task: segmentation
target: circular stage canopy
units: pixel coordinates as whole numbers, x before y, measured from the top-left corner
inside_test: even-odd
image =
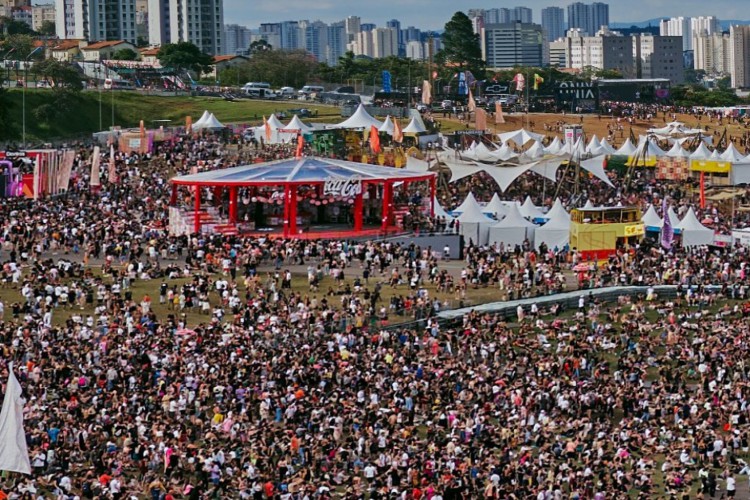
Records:
[[[176,185],[201,186],[249,186],[322,184],[334,180],[357,180],[363,183],[406,182],[422,181],[434,178],[437,174],[430,172],[419,172],[403,169],[358,163],[326,158],[308,157],[299,159],[287,159],[258,164],[241,166],[174,177],[171,182]]]

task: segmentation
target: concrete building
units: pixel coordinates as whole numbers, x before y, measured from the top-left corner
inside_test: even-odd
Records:
[[[233,55],[242,54],[247,52],[251,43],[251,30],[247,27],[235,24],[224,25],[224,34],[225,52],[229,55]]]
[[[633,54],[633,43],[631,37],[625,37],[615,32],[604,30],[599,31],[596,36],[585,36],[582,29],[571,29],[564,40],[567,45],[565,59],[567,67],[582,70],[615,70],[619,72],[626,78],[632,78],[636,75]]]
[[[704,71],[709,75],[722,75],[731,73],[731,40],[729,34],[717,33],[710,34],[704,33],[698,35],[694,35],[692,44],[694,69]]]
[[[684,83],[684,70],[682,50],[683,44],[682,37],[674,36],[642,35],[633,35],[633,53],[635,58],[637,78],[652,79],[662,78],[669,79],[672,85]]]
[[[730,46],[731,84],[733,88],[746,88],[750,87],[750,25],[735,25],[730,27],[730,31],[729,35],[730,41]]]
[[[694,50],[693,43],[697,35],[704,34],[710,35],[716,32],[721,32],[720,24],[717,18],[713,16],[695,17],[684,17],[683,16],[660,20],[659,33],[662,36],[678,36],[682,37],[683,45],[683,51],[687,51]]]
[[[510,13],[510,22],[519,22],[523,24],[532,24],[532,16],[533,14],[532,9],[525,7],[514,7]]]
[[[55,4],[51,3],[47,4],[41,4],[32,6],[32,28],[36,31],[40,30],[44,21],[55,23],[56,19]]]
[[[161,45],[186,41],[194,44],[207,54],[220,55],[224,52],[224,27],[223,0],[149,0],[149,13],[148,17],[149,33],[149,44],[154,45]]]
[[[560,38],[549,43],[549,64],[554,67],[563,68],[569,67],[569,63],[567,58],[568,52],[568,45],[567,38]]]
[[[358,16],[348,16],[344,21],[345,28],[345,32],[347,36],[347,43],[352,42],[356,38],[356,34],[361,31],[361,18]]]
[[[543,48],[544,40],[543,31],[541,25],[526,23],[511,23],[486,25],[480,38],[482,45],[482,52],[488,68],[497,69],[502,68],[511,68],[517,66],[543,66],[544,52]]]
[[[595,35],[603,26],[609,26],[609,8],[608,4],[597,2],[587,5],[581,2],[576,2],[568,5],[568,28],[573,29],[578,28],[586,35],[591,36]]]
[[[102,41],[122,40],[135,44],[137,36],[136,29],[136,0],[57,0],[55,4],[55,20],[57,37],[61,39],[83,39],[91,42]]]
[[[548,7],[541,10],[541,24],[546,34],[547,42],[555,41],[565,36],[565,28],[564,9],[557,7]]]

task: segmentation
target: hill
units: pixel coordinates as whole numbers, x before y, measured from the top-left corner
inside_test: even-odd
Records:
[[[108,129],[113,123],[124,128],[137,127],[141,119],[149,126],[156,120],[171,120],[174,125],[184,124],[186,116],[190,115],[196,121],[205,110],[214,113],[219,120],[225,123],[260,123],[263,117],[275,112],[304,108],[317,110],[319,119],[340,117],[339,109],[334,107],[310,105],[304,102],[280,102],[249,100],[227,101],[220,98],[205,97],[144,95],[136,92],[102,92],[101,97],[101,129],[100,124],[100,94],[96,92],[83,92],[76,98],[75,111],[48,124],[35,119],[34,109],[44,104],[50,104],[53,93],[46,90],[26,90],[26,126],[27,142],[33,142],[88,138],[92,132]],[[13,89],[10,93],[11,105],[11,116],[15,117],[13,124],[18,140],[21,136],[22,112],[22,91]]]

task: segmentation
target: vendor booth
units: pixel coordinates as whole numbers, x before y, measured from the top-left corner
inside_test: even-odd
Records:
[[[570,247],[579,251],[585,260],[604,260],[613,255],[620,249],[637,244],[644,237],[645,227],[641,220],[641,214],[639,209],[635,207],[594,207],[571,210]]]
[[[406,190],[410,184],[422,182],[421,193],[424,200],[423,209],[432,215],[437,175],[431,172],[419,172],[316,157],[288,159],[179,176],[172,179],[171,218],[174,232],[187,231],[199,233],[203,230],[214,231],[256,232],[287,237],[346,237],[381,234],[395,229],[394,188]],[[181,205],[188,205],[193,209],[178,211]]]

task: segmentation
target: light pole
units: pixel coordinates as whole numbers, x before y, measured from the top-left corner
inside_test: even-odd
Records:
[[[103,126],[102,111],[102,82],[100,77],[101,69],[98,65],[96,68],[96,82],[99,94],[99,131],[102,131]]]
[[[39,50],[43,47],[40,46],[31,51],[28,56],[24,60],[24,80],[22,90],[22,139],[24,150],[26,147],[26,126],[25,103],[25,90],[27,85],[28,63],[29,59]]]
[[[7,59],[9,55],[13,53],[16,50],[14,46],[14,48],[12,48],[4,54],[3,59],[3,64],[7,71],[7,75],[8,85],[10,88],[10,80],[9,76],[10,72],[10,69],[7,63]]]

